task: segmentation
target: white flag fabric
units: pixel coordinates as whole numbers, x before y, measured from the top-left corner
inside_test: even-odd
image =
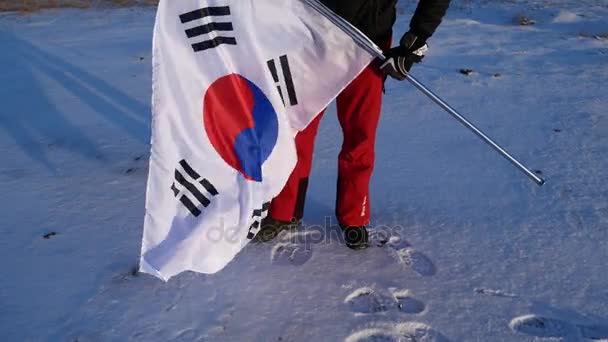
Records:
[[[281,191],[297,161],[294,138],[337,94],[371,62],[373,57],[327,19],[300,0],[161,0],[158,9],[153,40],[153,99],[152,142],[140,270],[166,280],[186,270],[204,273],[214,273],[224,268],[258,231],[261,219],[266,216],[270,200]]]

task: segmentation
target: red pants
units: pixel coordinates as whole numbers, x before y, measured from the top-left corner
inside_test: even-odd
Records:
[[[369,185],[374,165],[374,153],[376,132],[381,110],[383,83],[383,75],[374,61],[337,97],[337,114],[343,133],[343,143],[338,159],[338,175],[337,188],[336,215],[340,224],[350,226],[358,226],[367,225],[370,220],[370,208]],[[322,111],[309,125],[306,129],[298,133],[296,137],[296,145],[298,156],[298,162],[283,190],[271,203],[269,214],[273,219],[284,221],[300,220],[303,216],[304,205],[309,175],[311,170],[314,142],[323,113]]]

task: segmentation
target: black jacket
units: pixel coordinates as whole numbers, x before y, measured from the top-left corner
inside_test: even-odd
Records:
[[[321,2],[359,29],[375,42],[380,44],[390,37],[392,31],[392,27],[396,19],[396,7],[397,0],[321,0]],[[439,25],[449,6],[450,0],[419,0],[417,8],[410,22],[410,31],[420,37],[426,40],[433,34]]]

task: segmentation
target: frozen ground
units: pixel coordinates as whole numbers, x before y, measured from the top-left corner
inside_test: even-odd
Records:
[[[222,272],[211,276],[186,273],[165,284],[149,276],[132,274],[139,253],[149,146],[150,47],[154,10],[147,8],[103,10],[56,10],[26,16],[0,14],[0,156],[0,189],[2,196],[0,218],[0,338],[4,341],[309,341],[536,341],[587,341],[608,339],[608,44],[608,3],[604,1],[457,1],[431,44],[431,55],[415,71],[415,75],[549,180],[545,187],[539,189],[408,84],[388,83],[377,148],[377,165],[372,192],[374,225],[385,225],[392,234],[403,233],[404,239],[356,253],[342,246],[334,234],[324,243],[310,243],[332,213],[339,131],[336,117],[329,112],[323,122],[318,139],[305,221],[314,227],[283,236],[271,245],[251,245]],[[512,19],[522,13],[537,23],[532,26],[517,26]],[[404,27],[413,4],[406,1],[398,25]],[[475,70],[467,77],[459,69]]]

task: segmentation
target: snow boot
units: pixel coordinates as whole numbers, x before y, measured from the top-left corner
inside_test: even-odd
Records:
[[[299,221],[297,222],[291,222],[278,220],[268,217],[261,221],[261,226],[260,230],[254,238],[254,242],[262,243],[271,241],[282,231],[288,229],[295,229],[299,225]]]
[[[344,235],[346,246],[352,249],[357,250],[364,249],[369,247],[369,235],[366,226],[345,226],[341,225]]]

